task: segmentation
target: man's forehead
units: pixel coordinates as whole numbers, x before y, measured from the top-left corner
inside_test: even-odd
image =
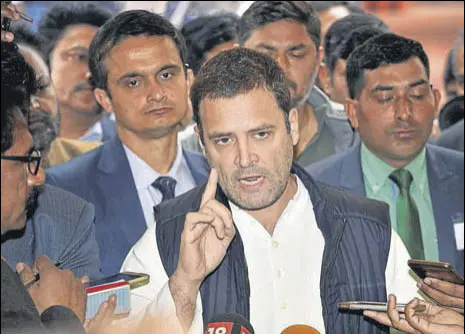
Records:
[[[261,27],[254,30],[245,44],[252,44],[256,45],[260,43],[266,43],[266,44],[279,46],[286,45],[291,46],[297,44],[309,44],[314,45],[307,31],[307,27],[301,23],[289,20],[281,20],[275,22],[269,23]]]
[[[275,116],[280,117],[281,111],[273,95],[265,89],[256,89],[256,90],[230,98],[212,99],[204,99],[200,104],[199,108],[202,124],[214,130],[218,127],[235,128],[247,131],[247,128],[253,128],[265,122],[272,123],[275,121]]]
[[[182,65],[180,54],[173,40],[168,36],[150,36],[140,35],[126,38],[115,45],[105,60],[108,64],[112,64],[109,69],[117,71],[122,68],[123,62],[130,61],[138,62],[138,64],[145,63],[151,67],[170,65]]]
[[[414,57],[409,59],[404,62],[397,64],[388,64],[382,65],[373,70],[364,70],[365,80],[365,86],[374,86],[378,84],[384,84],[393,83],[402,84],[409,84],[422,79],[429,82],[425,67],[419,58]]]

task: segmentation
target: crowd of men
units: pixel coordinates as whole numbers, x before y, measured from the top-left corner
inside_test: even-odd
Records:
[[[322,333],[387,333],[390,329],[411,333],[463,333],[464,285],[435,278],[418,279],[409,271],[408,259],[448,262],[464,276],[463,33],[449,54],[445,77],[447,97],[430,83],[431,64],[420,42],[394,34],[383,21],[348,2],[256,1],[240,16],[224,14],[194,18],[178,30],[166,17],[142,9],[113,13],[94,3],[57,4],[45,11],[35,32],[22,22],[19,7],[2,2],[1,157],[1,322],[4,333],[170,333],[203,333],[208,321],[219,314],[240,314],[252,324],[256,333],[280,333],[291,325],[307,325]],[[149,284],[130,291],[131,311],[124,320],[114,315],[117,299],[111,295],[93,319],[86,319],[86,282],[124,271],[150,274]],[[388,302],[387,312],[342,312],[337,304],[347,301]],[[433,139],[433,126],[440,124],[442,135]],[[401,315],[396,305],[398,301],[407,305]]]

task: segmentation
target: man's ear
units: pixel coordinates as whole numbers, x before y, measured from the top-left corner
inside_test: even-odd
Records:
[[[192,69],[187,69],[187,80],[188,96],[190,99],[190,90],[193,84],[195,79],[195,75]]]
[[[300,136],[298,118],[298,112],[296,108],[293,108],[289,113],[288,120],[289,118],[290,128],[290,133],[292,140],[293,146],[297,145],[298,141],[299,143]]]
[[[97,101],[102,107],[106,112],[111,113],[113,112],[113,106],[110,98],[105,90],[99,88],[95,88],[93,92],[95,97]]]
[[[344,103],[344,108],[347,115],[351,124],[354,129],[357,129],[359,125],[358,118],[359,106],[359,102],[358,100],[350,99],[346,99]]]
[[[327,95],[331,98],[332,93],[332,89],[331,76],[330,71],[328,67],[325,63],[321,63],[320,65],[319,76],[319,82],[320,80],[321,87]]]
[[[199,131],[198,125],[196,123],[194,126],[194,130],[198,141],[203,154],[206,159],[206,153],[204,145],[201,139],[201,135]]]
[[[440,104],[442,96],[441,92],[438,89],[434,88],[433,87],[434,105],[434,113],[435,117],[439,117],[440,109]]]

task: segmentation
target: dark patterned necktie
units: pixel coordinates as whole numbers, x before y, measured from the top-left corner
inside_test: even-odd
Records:
[[[410,186],[413,180],[411,173],[407,170],[403,169],[398,169],[392,173],[389,177],[398,187],[400,191],[396,201],[397,211],[397,215],[398,233],[408,250],[413,259],[424,259],[424,249],[419,216],[417,207],[410,193]]]
[[[177,181],[174,179],[170,177],[166,176],[158,177],[156,181],[152,183],[152,186],[157,189],[162,193],[162,202],[172,199],[175,197],[175,189]]]

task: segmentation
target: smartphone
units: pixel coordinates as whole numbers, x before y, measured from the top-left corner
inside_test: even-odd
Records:
[[[122,281],[122,280],[128,282],[131,290],[135,289],[148,284],[150,280],[150,276],[148,274],[129,272],[124,272],[110,276],[97,280],[92,281],[85,285],[86,288],[88,288],[115,282]]]
[[[427,277],[439,279],[445,281],[459,285],[464,285],[465,282],[464,279],[456,270],[451,264],[444,262],[438,262],[412,259],[408,261],[408,266],[414,271],[417,276],[423,280]]]
[[[349,302],[342,302],[338,303],[338,307],[340,310],[351,311],[365,311],[388,312],[388,303],[377,302],[355,301]],[[396,308],[399,313],[405,313],[406,304],[396,304]],[[419,313],[427,309],[424,305],[418,305],[415,310]]]

